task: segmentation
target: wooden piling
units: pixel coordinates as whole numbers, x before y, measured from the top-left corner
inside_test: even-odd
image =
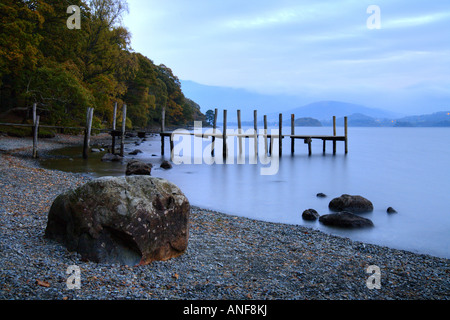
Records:
[[[113,132],[112,137],[112,142],[111,153],[114,154],[115,154],[115,136],[114,131],[116,130],[116,126],[117,108],[117,102],[114,103],[113,118],[112,128]]]
[[[254,149],[255,157],[257,156],[258,152],[258,143],[257,126],[257,110],[254,110]]]
[[[165,130],[165,105],[162,109],[161,118],[161,155],[164,155],[164,151],[165,147],[164,142],[165,142],[165,138],[164,134]]]
[[[336,136],[336,116],[333,116],[333,136]],[[336,154],[336,141],[334,138],[333,143],[333,154]]]
[[[217,123],[218,110],[216,107],[215,110],[213,124],[213,132],[212,141],[211,152],[211,156],[214,156],[215,154],[215,138]]]
[[[282,113],[280,113],[279,116],[279,157],[283,156],[282,155]]]
[[[120,152],[120,156],[124,157],[124,149],[125,137],[126,125],[126,121],[127,105],[125,104],[123,104],[122,113],[122,132],[121,139]]]
[[[267,115],[264,115],[264,139],[265,155],[269,154],[268,153],[268,149],[267,132]]]
[[[92,123],[93,113],[94,108],[89,107],[87,110],[86,121],[85,135],[84,139],[83,150],[83,158],[87,160],[88,156],[90,145],[90,139]]]
[[[34,113],[34,119],[33,132],[33,146],[32,157],[36,159],[37,157],[38,159],[38,153],[37,148],[38,140],[39,124],[40,116],[36,116]],[[34,111],[35,113],[35,110]]]
[[[295,138],[293,137],[295,134],[295,115],[293,114],[291,114],[291,155],[295,154],[294,153],[295,143]]]
[[[227,138],[226,134],[227,124],[227,110],[224,110],[223,113],[223,158],[226,158],[227,156],[227,144],[226,140]]]
[[[241,110],[237,110],[238,129],[238,135],[239,151],[239,155],[242,155],[242,137],[240,135],[242,134],[241,121]]]
[[[349,153],[348,152],[348,117],[344,117],[345,138],[344,143],[345,141],[345,154]]]
[[[36,121],[36,119],[37,105],[38,104],[34,103],[32,108],[33,124],[34,125]]]
[[[312,153],[312,145],[311,147],[312,139],[310,138],[306,138],[304,141],[305,144],[308,144],[308,154],[311,155]]]

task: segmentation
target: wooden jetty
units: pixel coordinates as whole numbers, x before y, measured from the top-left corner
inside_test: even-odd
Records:
[[[256,156],[258,153],[258,139],[261,134],[258,134],[257,125],[257,110],[254,110],[254,127],[252,133],[243,133],[241,123],[241,111],[237,110],[238,129],[237,133],[231,133],[227,132],[227,110],[223,110],[223,128],[222,132],[217,133],[217,127],[218,109],[215,109],[212,133],[200,133],[194,132],[182,133],[174,131],[165,131],[165,110],[163,107],[162,114],[162,118],[160,135],[161,139],[161,155],[164,155],[165,149],[165,139],[169,136],[171,159],[173,156],[174,143],[173,136],[176,134],[186,134],[204,138],[212,138],[211,156],[215,156],[215,139],[222,139],[223,144],[222,154],[225,159],[227,156],[227,137],[234,136],[238,138],[239,148],[239,154],[242,154],[242,138],[254,139],[254,151]],[[33,105],[33,124],[22,124],[0,123],[0,125],[30,127],[32,127],[33,133],[33,149],[32,154],[33,158],[38,158],[38,133],[40,127],[63,129],[84,130],[84,135],[83,158],[87,159],[89,151],[91,130],[96,130],[102,132],[109,132],[112,137],[112,153],[115,153],[115,138],[120,136],[120,155],[124,156],[124,147],[126,130],[125,126],[126,122],[127,105],[123,103],[122,112],[122,123],[121,130],[116,130],[116,123],[117,103],[114,104],[113,124],[111,129],[92,128],[93,108],[88,108],[86,116],[86,127],[68,127],[39,125],[40,119],[36,112],[36,104]],[[282,134],[283,116],[280,112],[279,117],[278,134],[268,134],[267,118],[264,114],[264,130],[262,135],[264,139],[264,150],[266,155],[272,153],[272,143],[273,139],[278,139],[278,155],[282,156],[283,138],[291,138],[291,154],[293,155],[295,151],[295,139],[303,140],[308,146],[308,154],[312,155],[312,139],[323,140],[323,153],[326,154],[326,141],[332,141],[333,147],[333,154],[336,154],[336,145],[338,141],[344,141],[345,150],[346,155],[348,152],[348,124],[347,117],[344,117],[344,135],[337,135],[336,126],[336,117],[333,115],[333,135],[300,135],[295,133],[295,115],[291,113],[291,130],[290,134]],[[145,136],[145,132],[143,131],[138,134]]]
[[[282,130],[283,118],[281,112],[279,116],[278,134],[273,135],[268,133],[267,122],[267,116],[264,114],[264,129],[263,133],[265,150],[266,154],[271,154],[272,150],[272,139],[279,139],[279,156],[282,156],[282,142],[284,138],[291,138],[291,154],[293,155],[295,151],[295,139],[303,140],[308,146],[308,154],[312,156],[312,139],[323,140],[323,145],[322,150],[325,155],[327,141],[332,141],[333,147],[333,154],[336,154],[338,141],[344,141],[344,153],[348,154],[348,118],[344,116],[344,135],[337,135],[336,124],[336,116],[333,116],[333,135],[307,135],[303,134],[299,135],[295,133],[295,115],[291,114],[291,134],[283,134]],[[185,133],[170,131],[164,131],[164,125],[162,125],[160,134],[161,138],[161,155],[164,155],[165,138],[169,137],[171,154],[174,146],[173,137],[176,134],[186,134],[204,138],[212,138],[212,146],[211,155],[214,156],[215,147],[214,149],[215,139],[222,139],[223,143],[223,147],[222,154],[224,158],[227,156],[227,137],[234,136],[238,138],[239,146],[239,154],[242,154],[242,138],[248,138],[257,140],[260,135],[257,130],[257,111],[254,109],[254,129],[252,134],[242,133],[241,118],[241,112],[237,109],[238,127],[238,133],[227,133],[227,110],[223,110],[223,129],[221,133],[216,133],[217,125],[217,121],[218,109],[215,110],[213,125],[213,133],[199,133],[193,132]],[[255,151],[255,156],[257,153],[257,143],[254,143]],[[270,146],[268,146],[268,140],[270,140]]]

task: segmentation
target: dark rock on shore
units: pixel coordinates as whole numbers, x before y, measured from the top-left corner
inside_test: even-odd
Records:
[[[373,211],[373,204],[367,199],[361,196],[357,195],[352,195],[344,194],[339,197],[332,199],[329,204],[329,209],[333,211],[348,211],[354,213],[360,213]]]
[[[302,218],[305,220],[311,221],[318,220],[316,219],[320,216],[316,210],[312,209],[306,209],[302,214]]]
[[[342,211],[343,212],[334,213],[320,216],[319,221],[325,225],[332,226],[347,228],[373,227],[373,223],[370,219],[364,218],[350,212]]]
[[[115,263],[131,265],[145,265],[157,260],[166,260],[179,256],[184,253],[188,245],[190,205],[187,199],[178,187],[166,180],[159,178],[143,176],[131,176],[129,177],[106,177],[93,180],[76,189],[67,191],[56,198],[50,209],[45,234],[46,238],[54,239],[62,243],[71,251],[77,251],[85,260],[103,263]]]
[[[148,164],[138,160],[130,160],[132,161],[128,162],[126,170],[126,174],[127,176],[132,175],[149,175],[151,174],[152,164]]]

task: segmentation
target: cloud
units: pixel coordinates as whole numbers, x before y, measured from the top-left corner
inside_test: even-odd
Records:
[[[133,34],[132,44],[135,50],[144,54],[156,62],[168,65],[181,79],[190,80],[205,84],[244,88],[260,92],[297,94],[309,90],[328,97],[338,92],[342,95],[348,94],[350,98],[362,95],[354,93],[361,89],[365,92],[385,92],[390,95],[417,84],[429,81],[445,84],[450,83],[450,2],[446,0],[429,2],[409,0],[389,1],[346,0],[342,1],[320,0],[312,1],[233,0],[221,1],[199,0],[186,1],[182,0],[128,0],[131,13],[123,21]],[[366,12],[368,5],[377,4],[381,10],[381,30],[368,30],[366,21],[370,15]]]

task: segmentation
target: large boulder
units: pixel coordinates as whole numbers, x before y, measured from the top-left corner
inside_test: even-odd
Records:
[[[339,197],[332,199],[329,204],[329,209],[333,211],[347,211],[355,213],[360,213],[373,211],[373,204],[367,199],[361,196],[357,195],[352,195],[344,194]]]
[[[325,225],[346,228],[372,227],[373,223],[370,219],[364,218],[350,212],[342,212],[334,213],[323,215],[319,217],[319,221]]]
[[[123,177],[105,177],[93,180],[74,190],[68,191],[58,196],[53,203],[49,212],[45,236],[63,243],[71,251],[77,251],[86,260],[103,263],[118,263],[130,265],[144,265],[156,260],[167,260],[178,256],[184,253],[188,246],[190,205],[188,200],[178,187],[166,180],[155,177],[138,175]]]
[[[125,172],[127,176],[132,175],[149,175],[151,174],[152,164],[148,164],[138,160],[131,160],[131,161],[127,163],[126,172]]]

